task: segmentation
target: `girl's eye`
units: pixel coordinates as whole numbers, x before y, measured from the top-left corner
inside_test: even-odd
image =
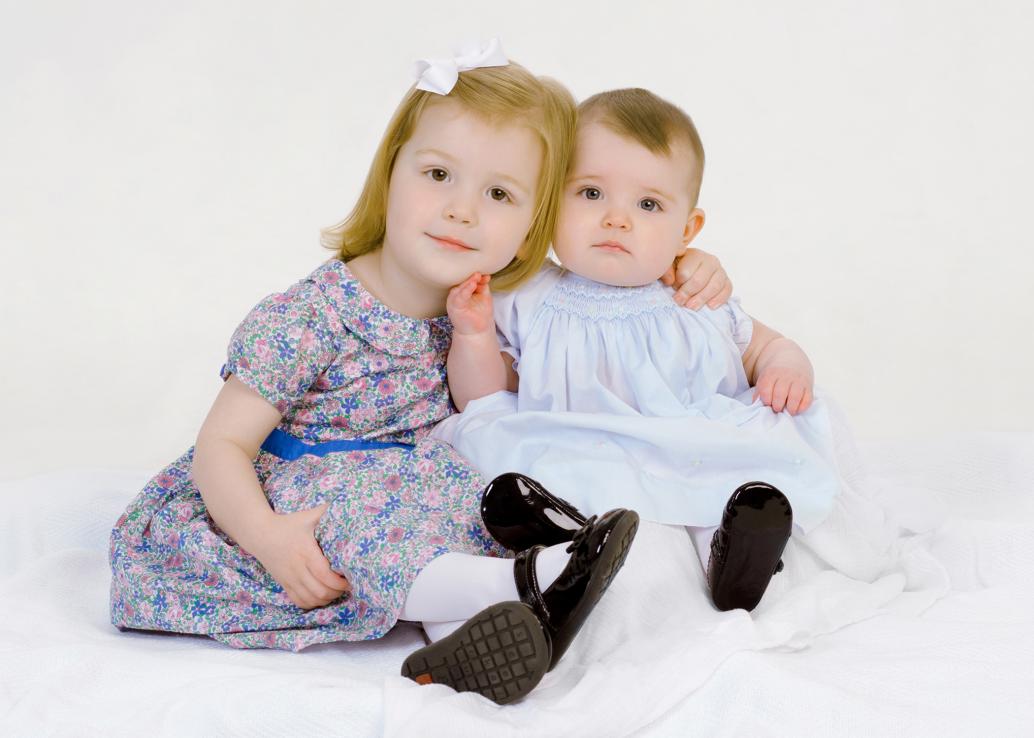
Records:
[[[603,193],[598,188],[592,187],[586,187],[578,192],[586,199],[595,201],[601,199]]]
[[[436,167],[428,170],[424,173],[436,182],[445,182],[448,178],[448,172],[441,168]]]
[[[501,202],[509,201],[511,199],[509,193],[504,189],[497,187],[493,187],[487,192],[493,200]]]
[[[649,212],[653,212],[661,210],[661,206],[656,200],[649,198],[645,198],[640,201],[639,206],[643,209]]]

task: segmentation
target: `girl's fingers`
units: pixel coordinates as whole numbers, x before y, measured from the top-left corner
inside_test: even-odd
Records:
[[[728,277],[728,275],[723,273],[724,283],[722,287],[716,295],[707,301],[708,307],[714,309],[728,302],[728,301],[732,295],[732,284]]]
[[[712,275],[707,283],[688,303],[688,307],[692,309],[698,309],[703,305],[712,301],[720,294],[726,282],[726,277],[723,271],[719,270]]]
[[[320,549],[317,556],[314,556],[306,562],[309,573],[323,586],[340,594],[350,589],[350,585],[347,579],[336,572],[331,567],[329,561]]]

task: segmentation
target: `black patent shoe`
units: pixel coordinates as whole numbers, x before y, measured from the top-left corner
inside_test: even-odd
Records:
[[[536,545],[548,546],[570,541],[586,522],[585,516],[568,503],[554,496],[535,480],[519,473],[506,473],[495,478],[485,489],[482,497],[481,512],[485,527],[495,540],[511,551],[522,551]]]
[[[773,575],[784,568],[780,558],[792,529],[792,509],[788,500],[777,488],[762,482],[750,482],[739,487],[731,496],[726,506],[720,526],[713,536],[707,570],[707,580],[715,606],[723,611],[741,608],[751,612],[759,603]]]
[[[565,568],[553,583],[543,592],[539,587],[535,562],[543,546],[537,545],[518,553],[514,563],[515,581],[521,600],[531,606],[544,626],[552,644],[552,654],[549,669],[553,668],[570,644],[624,562],[638,527],[638,515],[633,511],[615,508],[599,517],[593,516],[575,535],[567,550],[571,556]]]
[[[500,705],[515,701],[532,691],[548,670],[551,658],[551,646],[547,632],[539,618],[527,604],[515,601],[496,603],[480,612],[451,634],[411,654],[402,665],[401,675],[422,684],[444,684],[459,692],[475,691]]]

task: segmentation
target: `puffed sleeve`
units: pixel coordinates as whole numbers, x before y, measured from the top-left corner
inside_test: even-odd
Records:
[[[732,297],[723,305],[713,310],[705,307],[701,309],[701,313],[706,315],[723,333],[731,337],[742,355],[750,344],[753,332],[753,322],[749,315],[742,309],[739,298]]]
[[[518,367],[523,341],[531,325],[535,312],[545,296],[561,276],[561,269],[552,264],[548,263],[530,279],[516,289],[505,292],[493,293],[493,310],[500,351],[510,354],[514,359],[514,369]]]
[[[283,415],[294,403],[298,402],[333,362],[338,353],[336,346],[336,334],[329,321],[333,308],[313,282],[302,281],[283,293],[272,294],[258,303],[241,322],[230,340],[227,360],[220,372],[224,380],[232,374],[263,397]]]

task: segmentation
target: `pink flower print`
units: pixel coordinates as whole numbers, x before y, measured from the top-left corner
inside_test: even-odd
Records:
[[[402,481],[400,475],[394,474],[389,476],[385,482],[385,486],[388,490],[393,492],[399,490],[401,487]]]
[[[360,365],[354,361],[343,361],[341,364],[341,371],[347,376],[355,376],[361,372]]]
[[[132,618],[135,614],[135,610],[132,604],[128,600],[125,603],[125,613],[128,618]]]
[[[424,490],[422,497],[423,502],[429,506],[436,507],[441,503],[441,496],[439,490],[435,487],[431,486]]]
[[[214,587],[218,585],[219,581],[218,576],[214,573],[210,573],[205,579],[203,584],[207,587]]]
[[[331,284],[336,284],[339,280],[339,276],[336,272],[330,271],[326,271],[322,273],[324,281]]]
[[[363,309],[368,310],[372,308],[375,304],[374,300],[372,296],[368,294],[364,294],[360,296],[360,305]]]
[[[360,451],[352,451],[347,454],[347,458],[350,462],[354,463],[358,463],[363,461],[365,454]]]
[[[337,415],[331,419],[331,426],[338,429],[344,429],[348,427],[348,418],[343,415]]]
[[[383,371],[387,369],[389,365],[387,360],[380,357],[371,359],[370,364],[371,370],[375,372],[379,372]]]
[[[422,400],[412,405],[411,410],[413,413],[419,415],[425,413],[429,407],[429,402]]]
[[[379,506],[367,504],[368,505],[364,505],[364,511],[371,516],[375,516],[381,512],[381,508]]]
[[[393,565],[398,565],[401,559],[400,552],[395,552],[386,557],[386,563]]]
[[[335,486],[337,479],[334,475],[328,474],[319,478],[318,485],[321,490],[326,491],[331,489]]]
[[[395,329],[389,322],[384,322],[377,326],[377,333],[382,337],[390,337]]]
[[[246,591],[240,589],[237,593],[234,599],[237,604],[243,608],[247,608],[251,606],[253,601],[252,595]]]
[[[416,463],[416,470],[423,475],[429,475],[434,471],[435,467],[434,462],[428,459],[423,459]]]
[[[317,610],[314,620],[319,624],[324,625],[330,623],[335,619],[335,614],[330,607],[324,607]]]
[[[181,567],[184,563],[185,560],[182,554],[176,553],[167,558],[164,564],[167,569],[175,569]]]
[[[314,333],[310,330],[306,330],[302,335],[299,341],[299,345],[302,350],[307,351],[316,345],[316,339]]]
[[[156,479],[157,484],[164,489],[168,489],[172,487],[175,482],[175,478],[170,475],[166,473],[161,473]]]
[[[378,384],[378,388],[379,392],[383,395],[390,395],[394,392],[396,388],[394,383],[390,380],[385,379]]]
[[[254,347],[256,356],[262,361],[268,361],[272,356],[272,351],[267,340],[261,338],[255,341],[255,347]]]
[[[273,302],[280,303],[285,303],[290,301],[290,297],[287,295],[282,293],[278,293],[273,296]]]
[[[433,535],[428,538],[428,542],[430,545],[437,546],[443,545],[445,541],[444,537],[440,535]]]
[[[434,388],[438,383],[437,381],[426,378],[420,378],[415,381],[416,388],[421,392],[428,392]]]
[[[420,365],[424,368],[432,368],[438,361],[438,353],[434,351],[428,351],[420,355]]]

